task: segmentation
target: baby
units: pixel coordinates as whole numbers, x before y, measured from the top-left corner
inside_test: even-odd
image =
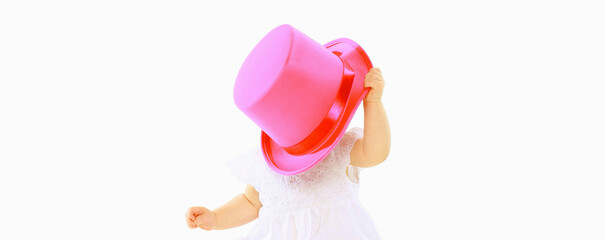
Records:
[[[237,177],[248,184],[243,193],[236,196],[228,202],[214,210],[199,206],[189,208],[186,213],[186,223],[190,229],[199,228],[206,230],[227,229],[243,225],[258,218],[258,222],[245,239],[376,239],[380,238],[369,215],[360,203],[357,194],[359,168],[366,168],[378,165],[386,159],[390,150],[390,126],[381,100],[385,82],[379,68],[373,68],[365,75],[364,87],[371,88],[363,100],[364,112],[364,129],[356,127],[347,131],[340,141],[325,159],[307,171],[291,176],[279,174],[271,170],[264,161],[260,147],[253,149],[230,164]]]

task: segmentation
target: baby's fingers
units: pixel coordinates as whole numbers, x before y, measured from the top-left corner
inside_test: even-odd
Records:
[[[190,229],[194,229],[198,227],[195,222],[195,221],[188,218],[187,217],[186,222],[187,224]]]
[[[195,213],[194,215],[194,209],[193,207],[189,209],[188,210],[186,213],[186,222],[189,228],[197,228],[197,224],[195,223],[196,215]]]

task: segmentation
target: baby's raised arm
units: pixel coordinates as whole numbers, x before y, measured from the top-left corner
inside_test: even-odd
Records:
[[[211,230],[216,229],[218,230],[227,229],[243,225],[252,221],[258,217],[259,210],[262,205],[260,202],[258,193],[253,186],[247,185],[244,193],[238,195],[228,202],[213,211],[210,210],[204,207],[193,207],[189,208],[186,214],[186,221],[189,228],[194,228],[198,227],[205,230]]]
[[[380,68],[373,68],[365,75],[364,86],[371,88],[363,101],[364,109],[364,137],[358,140],[354,145],[350,153],[351,165],[359,167],[369,167],[377,165],[383,162],[389,155],[391,142],[389,122],[383,105],[381,100],[384,87],[384,80]]]

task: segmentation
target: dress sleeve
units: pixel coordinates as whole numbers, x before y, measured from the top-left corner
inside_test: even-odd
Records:
[[[348,167],[347,173],[348,177],[352,182],[357,183],[359,182],[359,172],[364,168],[355,167],[357,166],[350,165],[350,153],[353,147],[357,140],[363,137],[363,129],[359,127],[353,127],[346,132],[343,136],[341,140],[340,147],[341,158],[345,159],[346,163]]]
[[[343,135],[340,145],[341,149],[341,154],[345,155],[341,157],[345,157],[347,159],[348,159],[347,163],[351,163],[350,162],[349,154],[357,140],[363,137],[363,129],[359,127],[354,127],[350,129]]]
[[[252,172],[255,168],[252,166],[257,162],[256,155],[257,151],[256,147],[255,147],[235,157],[227,162],[227,166],[234,175],[241,181],[247,184],[256,185],[255,178],[255,174]]]

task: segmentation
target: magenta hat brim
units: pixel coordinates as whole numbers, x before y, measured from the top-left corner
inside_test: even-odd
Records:
[[[350,92],[347,98],[346,105],[340,116],[336,127],[329,133],[330,137],[326,141],[322,143],[320,148],[314,152],[302,155],[293,155],[288,153],[285,149],[270,138],[265,132],[261,130],[261,145],[264,157],[268,165],[276,172],[285,175],[294,175],[305,171],[313,167],[327,156],[341,139],[344,134],[358,107],[365,97],[369,89],[363,88],[364,84],[365,76],[372,67],[372,63],[363,49],[355,42],[347,38],[339,38],[324,44],[327,49],[336,53],[342,60],[348,64],[355,74]]]

